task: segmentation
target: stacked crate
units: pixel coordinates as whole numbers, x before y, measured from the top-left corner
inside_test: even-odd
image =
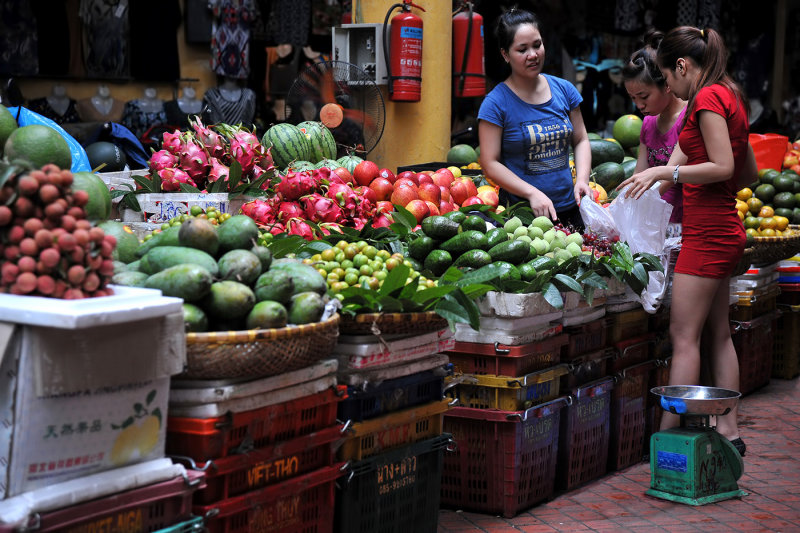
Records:
[[[777,322],[777,326],[774,338],[773,353],[772,378],[791,379],[800,374],[800,262],[800,257],[794,257],[789,260],[781,262],[776,270],[778,271],[779,294],[777,300],[778,309],[780,313]]]
[[[551,497],[554,492],[561,412],[568,402],[560,393],[561,378],[567,373],[567,366],[560,362],[561,349],[569,341],[557,321],[562,313],[546,305],[540,295],[490,294],[483,304],[480,331],[456,328],[456,345],[448,354],[455,370],[447,395],[458,403],[445,415],[444,430],[453,436],[455,450],[445,456],[441,495],[442,506],[513,517],[521,511]]]
[[[195,494],[193,504],[194,515],[207,516],[207,528],[211,533],[249,531],[291,532],[302,530],[321,532],[333,530],[334,483],[341,475],[341,463],[336,463],[334,447],[340,436],[342,427],[336,420],[337,407],[345,392],[336,385],[337,361],[323,360],[308,367],[271,376],[245,380],[177,380],[173,383],[167,427],[167,453],[192,468],[206,472],[206,487]]]
[[[346,478],[338,483],[335,495],[335,530],[340,533],[365,532],[435,531],[438,523],[439,491],[445,450],[451,439],[442,432],[442,417],[449,407],[449,400],[443,398],[444,378],[450,371],[446,356],[441,353],[453,346],[452,332],[441,319],[413,322],[414,314],[390,321],[387,316],[371,331],[343,330],[334,351],[339,361],[338,383],[347,389],[347,397],[338,407],[338,418],[345,423],[343,438],[336,452],[338,460],[347,462]]]
[[[650,375],[647,398],[645,403],[646,409],[645,444],[649,449],[650,436],[654,433],[659,431],[662,415],[664,411],[660,404],[660,397],[648,392],[653,388],[669,385],[669,374],[672,357],[672,345],[669,333],[669,326],[670,308],[662,305],[650,318],[649,330],[655,335],[652,356],[655,366]]]

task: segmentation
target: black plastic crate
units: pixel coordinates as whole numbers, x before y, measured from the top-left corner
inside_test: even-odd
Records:
[[[340,481],[336,493],[334,531],[342,533],[437,533],[441,483],[445,449],[451,441],[449,433],[387,452],[353,463],[349,473]]]
[[[348,387],[347,396],[338,406],[338,420],[349,421],[357,422],[377,417],[395,411],[443,399],[443,382],[448,370],[440,368],[425,371],[384,381],[375,385],[369,384],[365,387]]]

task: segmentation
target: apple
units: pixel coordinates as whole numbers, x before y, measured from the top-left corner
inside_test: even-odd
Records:
[[[485,204],[496,208],[499,204],[499,196],[497,192],[493,189],[485,189],[481,191],[478,191],[477,197]]]
[[[401,186],[407,186],[412,187],[415,191],[418,187],[418,183],[407,178],[398,178],[394,184],[394,188],[396,189]]]
[[[783,168],[789,168],[800,163],[798,156],[791,152],[784,155],[783,162]]]
[[[419,198],[425,201],[429,201],[437,205],[438,205],[441,199],[441,192],[440,188],[436,184],[424,182],[419,185],[418,190],[418,194]]]
[[[331,172],[336,174],[347,184],[353,184],[354,180],[352,175],[350,171],[345,167],[337,167]]]
[[[430,214],[430,210],[426,202],[422,200],[418,199],[413,199],[405,205],[406,209],[413,214],[419,224],[420,222]]]
[[[379,200],[376,204],[376,211],[379,213],[391,213],[394,209],[394,205],[391,201],[385,200]]]
[[[393,172],[387,168],[383,168],[379,170],[378,176],[386,179],[392,183],[394,183],[395,182],[397,178]]]
[[[396,186],[391,195],[390,200],[392,204],[397,205],[406,206],[411,200],[418,200],[418,196],[416,188],[405,185],[400,186]]]
[[[454,181],[449,187],[450,194],[455,204],[463,205],[464,200],[470,196],[467,186],[463,181],[459,179]]]
[[[433,216],[440,215],[440,211],[437,205],[437,204],[434,203],[430,201],[425,201],[429,209],[429,215],[427,216]]]
[[[378,177],[371,182],[369,187],[374,191],[377,201],[384,201],[389,199],[394,189],[392,182],[388,179],[383,177]]]
[[[454,211],[456,208],[452,202],[448,201],[442,200],[439,205],[439,213],[441,214],[445,214],[449,212]]]
[[[440,185],[439,187],[440,191],[440,196],[441,200],[446,201],[451,201],[451,195],[449,189],[449,188]]]
[[[378,177],[379,172],[379,168],[373,161],[363,160],[354,168],[353,175],[354,180],[358,185],[367,186],[371,183],[374,178]]]
[[[365,199],[369,201],[373,204],[376,204],[377,200],[377,196],[374,190],[367,186],[361,185],[353,189],[356,194],[360,197]]]
[[[470,196],[460,205],[465,206],[477,204],[484,204],[484,203],[479,197],[475,196]]]
[[[388,227],[392,224],[392,220],[386,214],[380,213],[374,217],[372,224],[372,227]]]
[[[432,178],[431,176],[433,175],[421,173],[417,175],[418,181],[419,184],[428,183],[432,184],[434,183]]]
[[[468,192],[468,196],[477,196],[478,191],[472,179],[468,177],[462,176],[459,180],[463,181],[467,188]]]
[[[450,170],[454,177],[455,178],[460,178],[462,174],[461,169],[457,166],[448,166],[447,169]]]
[[[416,175],[416,173],[412,171],[404,171],[397,174],[395,183],[397,179],[405,178],[412,179],[412,181],[416,181],[414,179]]]
[[[453,175],[449,170],[445,169],[441,169],[432,175],[432,179],[434,183],[440,186],[449,187],[454,180],[455,179]]]

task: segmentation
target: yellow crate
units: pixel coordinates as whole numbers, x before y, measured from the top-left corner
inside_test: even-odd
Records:
[[[649,314],[642,308],[632,309],[632,310],[615,313],[610,313],[606,314],[607,344],[613,344],[634,337],[638,337],[647,333],[649,326]]]
[[[730,313],[730,319],[738,321],[749,321],[776,309],[777,299],[780,292],[777,282],[768,286],[752,290],[737,292],[738,300],[736,304],[732,309]]]
[[[445,392],[448,396],[458,400],[458,406],[482,409],[496,409],[508,411],[517,411],[526,409],[533,405],[552,400],[558,396],[560,385],[560,377],[567,374],[570,366],[566,364],[560,364],[549,368],[517,377],[486,375],[464,374],[460,376],[454,376],[451,381],[459,382]]]
[[[451,400],[445,399],[388,414],[351,425],[346,428],[347,438],[337,452],[338,460],[343,461],[361,460],[383,452],[437,436],[442,433],[443,415],[449,408]]]

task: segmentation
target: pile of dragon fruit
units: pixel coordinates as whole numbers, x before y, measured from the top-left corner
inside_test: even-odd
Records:
[[[367,186],[356,186],[350,173],[342,168],[333,171],[325,166],[316,170],[296,172],[290,171],[284,176],[276,176],[281,181],[274,186],[275,195],[265,200],[257,199],[243,205],[241,211],[274,234],[283,233],[299,235],[309,241],[340,230],[341,225],[361,230],[368,222],[374,227],[388,227],[392,222],[389,206],[379,206],[374,191]]]
[[[182,131],[167,132],[163,134],[162,149],[152,153],[149,162],[150,173],[160,176],[162,190],[166,192],[180,191],[183,183],[199,189],[204,193],[208,184],[221,180],[228,181],[231,163],[236,160],[242,168],[241,182],[253,182],[266,172],[273,170],[274,166],[268,149],[263,146],[256,135],[243,127],[224,124],[205,126],[199,117],[191,123],[193,131]],[[263,187],[268,187],[268,180]]]

